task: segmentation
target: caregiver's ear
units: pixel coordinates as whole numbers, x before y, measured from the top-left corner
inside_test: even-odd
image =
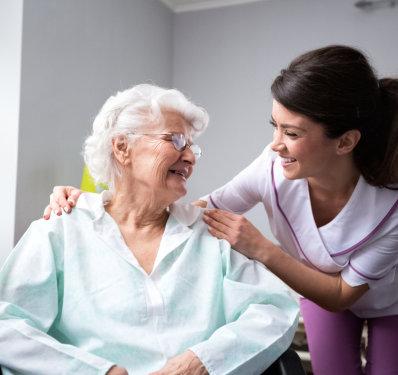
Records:
[[[357,129],[351,129],[339,137],[339,141],[337,145],[337,154],[340,155],[344,155],[350,153],[355,147],[358,143],[361,137],[361,132]]]

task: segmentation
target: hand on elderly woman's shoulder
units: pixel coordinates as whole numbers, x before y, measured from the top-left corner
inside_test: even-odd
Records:
[[[205,367],[198,357],[192,352],[192,351],[188,350],[177,356],[170,359],[163,368],[158,371],[152,373],[149,375],[209,375]]]
[[[71,212],[72,207],[74,207],[79,197],[83,192],[83,191],[72,186],[56,186],[53,188],[53,192],[50,196],[50,203],[45,209],[43,214],[43,218],[47,221],[50,217],[53,211],[57,216],[61,215],[63,210],[67,213]]]
[[[202,200],[200,200],[190,203],[195,206],[200,206],[198,207],[206,208],[207,206],[207,202]]]
[[[114,367],[111,367],[109,371],[108,371],[106,375],[128,375],[128,373],[125,368],[117,366],[112,366]]]

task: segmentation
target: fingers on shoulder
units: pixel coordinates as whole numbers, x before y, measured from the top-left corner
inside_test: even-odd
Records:
[[[51,206],[49,205],[48,204],[44,210],[43,214],[43,218],[46,220],[48,220],[50,218],[51,214]]]
[[[75,206],[77,201],[79,197],[83,192],[82,190],[75,188],[71,187],[72,189],[70,192],[70,193],[67,198],[67,199],[69,203],[72,207]]]
[[[53,193],[50,197],[50,205],[53,212],[63,210],[68,213],[71,212],[71,208],[75,206],[77,201],[79,197],[83,191],[72,186],[54,186]]]
[[[62,186],[55,186],[53,190],[52,199],[51,205],[53,206],[53,211],[54,209],[55,208],[64,207],[68,204],[67,201],[67,195],[68,197],[67,191],[68,187]]]

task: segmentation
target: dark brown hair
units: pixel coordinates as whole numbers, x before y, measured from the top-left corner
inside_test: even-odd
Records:
[[[287,69],[282,70],[271,86],[273,97],[287,109],[302,114],[319,123],[324,127],[326,136],[336,139],[350,129],[358,129],[361,134],[361,138],[354,150],[354,160],[361,173],[368,183],[375,186],[388,187],[398,182],[398,79],[387,78],[378,80],[374,71],[363,53],[356,49],[345,46],[334,45],[310,51],[298,57],[291,62]]]

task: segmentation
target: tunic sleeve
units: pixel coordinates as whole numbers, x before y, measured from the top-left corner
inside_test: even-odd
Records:
[[[3,367],[3,374],[15,373],[43,374],[106,374],[113,363],[96,356],[76,347],[60,343],[48,334],[58,315],[62,310],[63,268],[63,250],[62,231],[59,220],[53,219],[48,222],[40,221],[33,223],[10,255],[0,273],[0,362]]]
[[[289,346],[293,338],[298,322],[298,307],[285,285],[258,262],[253,261],[232,250],[227,242],[221,241],[224,243],[223,258],[225,269],[225,275],[223,285],[223,301],[226,324],[214,332],[209,339],[190,348],[200,359],[210,374],[259,374],[272,364]]]
[[[243,214],[260,202],[264,201],[265,192],[269,181],[267,181],[268,171],[270,167],[272,152],[268,145],[261,155],[256,159],[229,182],[215,191],[200,199],[207,201],[210,208],[218,208],[239,214]]]

